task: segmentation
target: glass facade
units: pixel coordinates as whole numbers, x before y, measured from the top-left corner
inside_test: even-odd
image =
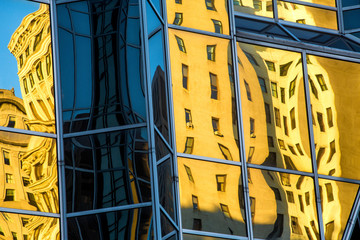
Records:
[[[7,0],[0,3],[0,210],[0,239],[38,240],[127,239],[199,240],[250,239],[360,239],[360,172],[357,145],[360,140],[358,105],[360,101],[360,39],[358,17],[360,2],[355,0],[86,0]]]

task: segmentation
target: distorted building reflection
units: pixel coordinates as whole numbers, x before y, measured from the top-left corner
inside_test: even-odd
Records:
[[[246,231],[244,217],[245,215],[240,166],[236,166],[183,158],[178,158],[181,203],[182,223],[184,228],[202,231],[208,231],[233,235],[246,236]]]
[[[336,11],[329,10],[329,6],[331,7],[335,7],[335,1],[331,0],[303,0],[296,3],[281,1],[277,1],[277,10],[278,18],[282,20],[303,24],[320,27],[333,29],[337,29],[337,17]],[[273,1],[269,0],[268,1],[258,0],[234,0],[234,9],[239,12],[249,14],[262,16],[272,18],[274,17]],[[307,6],[305,2],[310,2],[315,4],[318,6]],[[300,4],[304,1],[304,5]]]
[[[52,71],[51,40],[49,8],[44,4],[37,4],[40,9],[24,17],[20,25],[12,35],[8,48],[17,60],[21,93],[23,100],[15,97],[14,89],[10,90],[0,90],[1,106],[1,126],[48,133],[55,133],[54,95]],[[56,143],[55,139],[2,131],[0,134],[2,162],[2,178],[4,188],[1,194],[4,198],[1,202],[0,207],[46,212],[59,213],[58,197]],[[14,239],[59,239],[59,220],[51,218],[2,213],[1,224],[2,235]]]
[[[181,26],[223,34],[229,35],[229,20],[227,2],[226,0],[216,0],[218,1],[210,0],[202,1],[167,1],[167,8],[168,20],[169,24],[173,24]]]
[[[238,137],[234,88],[233,74],[231,70],[232,65],[229,41],[227,40],[174,30],[170,30],[169,33],[173,89],[176,139],[178,152],[221,159],[236,161],[240,161],[239,156]]]

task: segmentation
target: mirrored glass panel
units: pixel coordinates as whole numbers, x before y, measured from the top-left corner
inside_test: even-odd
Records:
[[[239,161],[238,134],[236,112],[236,104],[234,90],[234,84],[232,68],[232,58],[230,45],[228,40],[205,36],[188,32],[179,31],[170,29],[169,31],[170,53],[172,76],[176,139],[178,152],[235,161]]]
[[[28,210],[57,213],[59,212],[57,163],[56,140],[54,139],[0,131],[0,187],[0,207],[21,209]]]
[[[309,56],[308,70],[309,80],[310,97],[312,108],[312,116],[316,157],[319,173],[329,175],[356,179],[360,179],[359,173],[360,167],[356,160],[360,154],[357,144],[360,140],[360,126],[358,123],[359,116],[357,112],[357,104],[360,100],[360,88],[358,83],[360,80],[359,74],[360,68],[360,64],[310,55]]]
[[[0,69],[1,73],[0,80],[0,126],[51,133],[55,133],[54,93],[50,21],[49,9],[48,5],[28,1],[14,0],[0,2],[0,19],[2,32],[0,39]]]
[[[302,69],[302,59],[300,53],[287,51],[247,44],[238,43],[238,58],[239,76],[243,117],[244,135],[247,159],[249,163],[303,171],[312,172],[311,154],[310,151],[308,129]]]
[[[137,2],[130,4],[126,1],[113,0],[109,1],[100,1],[88,0],[80,3],[76,2],[58,6],[58,10],[60,62],[61,67],[60,72],[62,83],[62,100],[64,127],[65,133],[125,125],[144,122],[146,118],[143,76],[143,66],[141,53],[139,7]]]
[[[319,239],[319,231],[316,206],[316,201],[314,189],[314,183],[313,178],[309,177],[285,173],[281,173],[256,169],[249,169],[248,173],[249,190],[252,220],[253,224],[254,237],[265,239]]]
[[[251,1],[237,0],[233,0],[234,6],[234,10],[240,12],[255,15],[273,18],[273,1],[271,0],[255,0]]]
[[[278,1],[278,11],[279,19],[281,19],[292,22],[314,26],[333,29],[337,30],[337,19],[336,12],[319,8],[311,7],[298,4],[290,3],[282,1]]]
[[[152,212],[151,207],[144,207],[146,208],[135,209],[113,212],[101,213],[93,215],[81,216],[67,219],[68,234],[69,238],[73,240],[92,239],[96,240],[105,239],[118,239],[129,240],[136,239],[143,240],[152,239],[150,231]]]
[[[4,212],[0,212],[0,234],[2,239],[11,239],[15,240],[17,239],[21,239],[25,240],[29,239],[56,240],[60,240],[60,226],[59,219],[55,218],[28,215],[8,213]]]
[[[342,182],[335,181],[324,179],[319,179],[320,194],[325,235],[325,239],[342,239],[343,234],[351,212],[359,186],[357,184],[353,184]]]
[[[301,0],[299,1],[305,2],[317,4],[329,6],[334,7],[336,6],[336,0]]]
[[[162,163],[158,165],[157,170],[158,179],[159,195],[159,200],[161,205],[170,217],[175,221],[175,194],[173,184],[174,174],[173,176],[172,161],[173,163],[172,158],[169,158],[169,159]]]
[[[245,224],[244,219],[245,218],[243,192],[241,177],[241,171],[240,166],[236,166],[217,163],[183,158],[178,158],[178,167],[180,186],[180,199],[182,219],[182,224],[183,228],[188,229],[220,233],[232,235],[246,236]]]
[[[216,33],[229,35],[229,20],[227,2],[226,0],[203,0],[197,1],[167,0],[167,7],[168,23],[171,24],[212,32]]]
[[[64,145],[66,167],[67,211],[70,212],[117,206],[143,202],[151,201],[150,178],[150,173],[148,159],[148,146],[146,129],[137,129],[107,133],[64,139]]]

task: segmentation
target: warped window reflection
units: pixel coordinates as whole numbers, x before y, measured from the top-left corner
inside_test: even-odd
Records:
[[[230,160],[239,161],[239,155],[236,110],[236,104],[234,92],[234,87],[230,46],[228,40],[192,33],[170,29],[170,55],[172,74],[172,87],[174,99],[174,107],[175,125],[177,149],[181,152],[196,155]],[[184,78],[187,74],[191,68],[191,76],[196,76],[195,81],[190,81],[191,87],[184,83]],[[186,54],[180,51],[177,38],[189,43],[186,46]],[[187,89],[184,91],[186,85]]]
[[[178,157],[180,189],[180,200],[183,228],[210,232],[221,233],[231,235],[246,236],[244,217],[243,192],[241,178],[241,170],[239,166],[235,166],[205,161],[196,160]],[[191,176],[195,177],[195,182],[190,180],[188,171],[191,167]]]
[[[292,64],[301,60],[301,54],[299,53],[241,43],[238,44],[238,56],[242,63],[239,67],[239,79],[245,79],[245,84],[240,80],[240,87],[242,99],[243,119],[253,119],[251,122],[244,121],[245,147],[255,147],[257,150],[250,159],[252,163],[275,167],[312,172],[312,167],[307,122],[307,118],[304,89],[302,74],[302,64]],[[306,154],[302,155],[297,155],[294,150],[289,153],[285,145],[293,146],[297,144],[306,150]],[[253,136],[253,130],[256,121],[256,137]],[[266,91],[267,88],[271,89],[271,94]],[[281,71],[274,71],[278,66]],[[289,93],[288,98],[285,93]],[[278,144],[274,145],[275,140]]]

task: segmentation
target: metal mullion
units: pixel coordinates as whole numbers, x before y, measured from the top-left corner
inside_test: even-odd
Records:
[[[360,180],[346,178],[333,176],[318,174],[319,176],[319,178],[324,179],[336,181],[341,182],[356,184],[360,184]]]
[[[254,44],[255,39],[257,45],[292,51],[299,52],[302,50],[306,50],[308,54],[309,53],[316,55],[330,58],[335,59],[360,63],[360,53],[358,53],[327,47],[301,42],[290,41],[282,39],[274,39],[265,38],[257,34],[253,34],[246,32],[241,31],[242,37],[237,36],[237,40],[245,43]]]
[[[248,168],[260,169],[261,170],[272,171],[276,172],[287,173],[297,175],[312,177],[314,177],[314,174],[312,173],[300,171],[287,169],[280,168],[267,166],[262,165],[258,165],[249,163],[247,164]]]
[[[226,39],[230,40],[231,38],[230,36],[223,34],[206,31],[202,30],[185,27],[177,25],[172,24],[168,24],[168,28],[188,32],[204,35],[212,37],[218,37],[216,38]]]
[[[354,29],[344,30],[344,33],[347,34],[351,33],[358,32],[360,31],[360,28],[356,28]]]
[[[177,231],[175,230],[173,230],[173,231],[169,233],[162,238],[164,240],[166,240],[175,235],[176,235]]]
[[[50,4],[50,0],[30,0],[33,2],[37,2],[41,3]]]
[[[318,173],[318,169],[316,160],[315,141],[314,137],[312,117],[311,108],[310,91],[308,79],[307,58],[306,56],[307,54],[306,50],[301,52],[302,57],[303,71],[303,76],[305,91],[306,104],[309,135],[309,139],[311,154],[311,158],[313,167],[314,177],[314,187],[316,199],[316,203],[318,220],[320,239],[325,239],[322,214],[321,198],[319,186]]]
[[[229,14],[229,20],[231,39],[230,38],[231,46],[233,77],[235,94],[236,108],[237,125],[238,129],[239,144],[241,167],[241,175],[243,190],[244,201],[245,219],[245,223],[247,235],[249,239],[253,239],[253,232],[251,211],[249,191],[248,180],[248,175],[246,159],[245,141],[243,132],[243,120],[242,115],[241,94],[239,80],[239,72],[237,58],[237,44],[236,33],[235,18],[233,6],[232,1],[228,0]],[[277,0],[273,0],[275,4]]]
[[[69,138],[85,136],[90,135],[94,135],[104,133],[109,133],[118,131],[131,130],[139,128],[146,127],[147,124],[144,122],[145,123],[141,123],[126,125],[114,127],[105,128],[103,129],[89,130],[80,132],[70,133],[64,134],[64,138]]]
[[[12,208],[0,207],[0,212],[2,212],[18,214],[32,215],[36,216],[47,217],[60,218],[61,216],[61,214],[57,213],[44,212],[38,211],[27,210],[19,209]]]
[[[157,161],[157,166],[161,164],[167,160],[171,158],[172,154],[170,153],[166,155],[165,156],[158,160]]]
[[[173,185],[175,202],[174,207],[176,208],[174,212],[175,214],[175,218],[177,222],[179,230],[178,233],[178,239],[181,240],[183,239],[182,234],[182,226],[180,198],[180,193],[178,168],[177,153],[177,149],[175,131],[175,124],[174,107],[172,85],[171,67],[170,56],[169,34],[168,31],[167,10],[166,1],[164,0],[162,2],[162,6],[164,22],[164,36],[165,54],[167,85],[168,114],[169,116],[169,132],[172,133],[169,137],[171,142],[173,158],[172,157],[173,180]]]
[[[292,3],[299,4],[299,5],[312,7],[320,9],[335,11],[338,9],[335,7],[324,5],[314,3],[310,2],[306,2],[297,0],[280,0],[280,1]]]
[[[28,130],[22,129],[12,128],[0,126],[0,131],[15,133],[19,134],[23,134],[36,136],[43,137],[52,138],[56,138],[57,136],[57,134],[48,133],[44,132],[40,132]]]
[[[75,217],[90,215],[106,213],[110,212],[123,211],[127,210],[138,209],[142,208],[149,207],[152,205],[151,202],[144,202],[146,203],[141,203],[125,205],[113,207],[103,208],[90,210],[82,211],[78,212],[68,213],[66,215],[68,218]]]
[[[343,16],[342,5],[341,0],[334,0],[336,1],[337,11],[337,15],[338,29],[340,33],[340,34],[344,34],[344,25]]]
[[[297,28],[301,30],[306,30],[314,32],[322,33],[327,34],[333,34],[331,35],[339,36],[338,30],[327,28],[317,26],[301,24],[300,23],[292,22],[284,20],[278,20],[285,26],[287,26]]]
[[[150,0],[145,1],[148,2],[148,3],[151,7],[154,12],[159,20],[160,20],[162,26],[163,24],[164,26],[164,21],[163,19],[158,12],[156,8]]]
[[[230,235],[220,233],[208,232],[204,231],[200,231],[188,229],[183,229],[183,231],[185,234],[189,234],[197,236],[202,236],[213,237],[223,239],[243,240],[247,240],[250,238],[240,236]]]
[[[178,231],[179,231],[179,227],[177,225],[171,217],[167,212],[162,205],[159,205],[161,210],[161,213],[164,214],[173,227]]]
[[[155,130],[163,142],[166,146],[169,151],[169,152],[173,154],[174,153],[173,150],[169,144],[163,136],[156,126],[154,126]]]
[[[285,27],[280,23],[277,23],[277,27],[278,26],[284,31],[291,37],[296,41],[301,42],[301,40],[300,40],[292,33]]]
[[[341,6],[343,11],[354,10],[359,9],[360,7],[360,5],[356,5],[344,7],[343,8],[341,4],[340,6]]]
[[[75,2],[79,2],[84,0],[55,0],[55,1],[56,3],[57,4],[70,3]],[[51,0],[53,1],[54,1],[54,0]]]
[[[177,156],[184,158],[196,160],[201,161],[211,162],[230,165],[237,166],[239,166],[239,168],[242,164],[242,162],[233,161],[221,159],[214,158],[202,156],[189,154],[181,153],[177,153]]]
[[[158,184],[155,147],[155,138],[153,114],[152,102],[151,85],[150,68],[149,51],[147,27],[146,6],[146,0],[140,0],[139,8],[140,10],[140,30],[142,34],[140,34],[142,44],[142,59],[144,64],[145,96],[146,107],[147,123],[147,127],[149,146],[149,161],[151,185],[152,200],[153,224],[154,239],[161,239],[162,236],[161,229],[159,198]]]
[[[273,8],[273,17],[276,23],[277,21],[278,23],[279,18],[278,20],[278,14],[277,1],[279,0],[272,0]]]
[[[61,240],[67,240],[67,230],[66,207],[66,194],[65,175],[65,171],[64,164],[65,166],[64,155],[63,128],[62,113],[61,91],[60,82],[60,71],[59,48],[58,34],[57,29],[58,29],[57,18],[56,4],[55,0],[51,0],[50,5],[50,13],[51,29],[53,61],[53,77],[55,105],[55,113],[56,119],[55,123],[57,135],[56,143],[57,147],[57,157],[58,179],[58,185],[60,221],[60,236]]]
[[[275,23],[275,19],[273,18],[266,17],[258,15],[253,15],[245,13],[239,12],[235,12],[233,13],[236,19],[236,17],[238,17],[254,20],[264,22],[271,23]]]

